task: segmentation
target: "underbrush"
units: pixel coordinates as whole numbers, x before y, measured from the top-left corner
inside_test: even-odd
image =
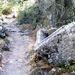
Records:
[[[37,3],[34,4],[34,5],[26,8],[22,11],[20,11],[18,19],[18,23],[21,25],[22,24],[31,24],[31,26],[35,28],[38,24],[41,28],[42,27],[45,25],[48,25],[49,23],[47,19],[46,13],[47,12],[42,9],[40,11],[40,9]]]
[[[3,15],[8,15],[12,13],[11,7],[7,7],[3,9],[2,12]]]

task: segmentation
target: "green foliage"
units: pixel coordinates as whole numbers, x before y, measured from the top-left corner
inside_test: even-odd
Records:
[[[9,4],[14,5],[19,5],[24,4],[22,3],[26,0],[8,0]]]
[[[70,65],[70,63],[68,62],[62,61],[62,62],[57,64],[57,67],[68,69],[75,71],[75,63],[74,65]]]
[[[20,1],[20,6],[21,9],[24,8],[24,10],[20,12],[20,14],[18,18],[18,23],[20,24],[24,24],[22,23],[26,24],[30,24],[34,27],[36,27],[38,25],[42,26],[41,27],[45,25],[48,25],[49,23],[49,21],[52,23],[51,25],[59,27],[63,25],[65,25],[73,21],[74,21],[75,17],[74,16],[74,12],[73,8],[74,8],[72,0],[68,1],[70,0],[55,0],[55,2],[51,5],[48,3],[51,1],[47,0],[48,1],[42,0],[34,0],[36,1],[35,4],[34,4],[31,6],[30,7],[31,3],[27,5],[30,5],[28,6],[27,7],[26,3],[24,3],[24,0],[21,1],[21,3],[20,0],[19,0],[17,1],[16,1],[18,4]],[[46,18],[48,17],[47,16],[51,14],[50,13],[52,14],[51,21]],[[13,1],[14,3],[15,1],[15,0]]]
[[[2,13],[6,15],[10,14],[11,12],[10,6],[11,7],[13,7],[17,6],[20,10],[23,5],[23,3],[27,0],[1,0],[0,3],[0,15]]]
[[[7,39],[9,38],[5,38],[3,39],[6,44],[9,44],[10,42],[11,41]]]
[[[75,16],[74,11],[74,2],[73,4],[72,0],[55,0],[51,6],[50,4],[50,7],[48,3],[48,7],[49,6],[47,9],[50,13],[51,17],[52,16],[50,20],[51,25],[58,27],[63,26],[61,25],[65,25],[75,20],[74,17],[75,19],[74,14]]]
[[[21,12],[19,16],[18,23],[20,24],[24,24],[22,23],[26,24],[30,24],[34,27],[38,25],[41,25],[42,26],[48,22],[47,19],[46,11],[45,11],[42,9],[40,9],[41,4],[39,5],[38,3],[40,2],[36,2],[33,6],[28,7],[24,9],[25,10]]]
[[[65,11],[63,16],[60,21],[62,22],[62,25],[67,24],[73,21],[74,20],[73,16],[74,18],[74,9],[73,11],[74,8],[72,0],[68,1],[70,0],[64,0],[64,7]]]
[[[65,61],[61,61],[63,62],[57,64],[57,66],[61,68],[65,68]]]
[[[2,9],[2,4],[0,2],[0,14],[1,14],[3,7]]]
[[[8,15],[11,14],[12,10],[11,12],[11,8],[6,8],[2,10],[2,14],[4,15]]]
[[[68,8],[72,8],[73,6],[73,0],[64,0],[64,6]]]
[[[70,68],[70,64],[67,62],[66,62],[63,60],[62,62],[57,64],[58,67],[63,68],[69,69]]]
[[[75,70],[75,65],[72,65],[71,68],[74,72]]]

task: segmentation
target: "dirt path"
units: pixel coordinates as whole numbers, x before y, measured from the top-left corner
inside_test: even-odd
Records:
[[[5,52],[3,53],[4,55],[5,63],[4,64],[3,71],[1,71],[0,75],[29,75],[31,68],[28,64],[29,52],[28,46],[32,43],[34,43],[28,38],[30,37],[23,35],[25,36],[21,36],[21,33],[20,33],[18,28],[14,25],[12,25],[8,24],[10,25],[5,25],[5,26],[10,32],[10,34],[8,38],[10,40],[10,44],[9,45],[10,51],[9,52]]]

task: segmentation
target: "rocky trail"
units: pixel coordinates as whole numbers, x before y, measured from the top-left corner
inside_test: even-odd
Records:
[[[8,40],[10,41],[9,47],[10,51],[3,52],[3,59],[4,61],[2,70],[0,71],[0,75],[29,75],[29,74],[31,70],[31,68],[29,64],[28,66],[29,55],[30,49],[29,51],[29,47],[28,49],[29,45],[33,44],[33,41],[28,37],[30,36],[23,35],[22,37],[21,33],[22,34],[18,28],[14,25],[11,23],[13,22],[10,23],[5,25],[6,29],[7,28],[9,32]]]

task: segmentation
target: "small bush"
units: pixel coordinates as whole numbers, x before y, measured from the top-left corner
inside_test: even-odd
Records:
[[[65,68],[65,61],[61,61],[63,62],[57,64],[57,66],[61,68]]]
[[[75,70],[75,65],[72,65],[71,68],[74,72]]]
[[[34,26],[34,29],[37,25],[41,25],[42,26],[46,24],[48,23],[46,22],[48,22],[46,13],[45,13],[42,8],[41,11],[37,3],[36,3],[32,6],[24,9],[24,11],[20,12],[19,18],[18,19],[18,23],[21,24],[31,24],[33,28]]]
[[[69,69],[70,68],[70,64],[68,62],[62,61],[62,62],[57,64],[58,67],[63,68]]]
[[[2,14],[4,15],[8,15],[11,14],[12,10],[11,12],[11,8],[6,8],[2,10]]]
[[[3,7],[2,9],[2,4],[0,2],[0,14],[1,14]]]

